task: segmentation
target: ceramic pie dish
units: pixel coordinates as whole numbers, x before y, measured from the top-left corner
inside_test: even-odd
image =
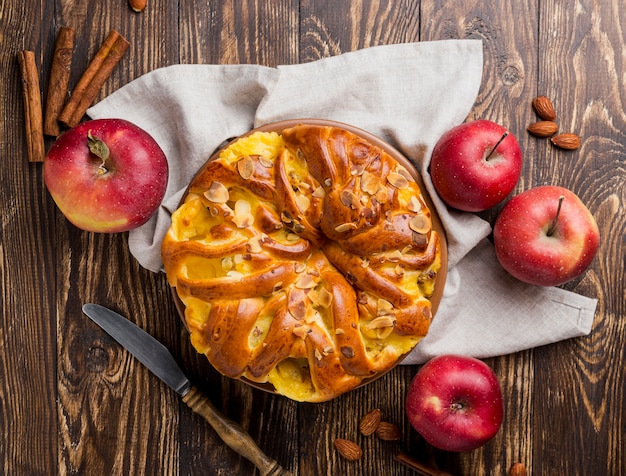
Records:
[[[400,152],[372,134],[344,123],[314,119],[300,119],[269,124],[236,138],[212,156],[191,181],[161,247],[164,266],[180,316],[189,331],[192,344],[221,374],[242,380],[255,387],[299,401],[324,402],[374,380],[395,367],[426,334],[442,297],[447,267],[447,251],[444,230],[415,168]]]

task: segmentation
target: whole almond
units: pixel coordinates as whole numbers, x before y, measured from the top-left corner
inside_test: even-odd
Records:
[[[541,119],[549,121],[556,121],[556,113],[551,100],[545,96],[538,96],[533,100],[532,104],[537,114]]]
[[[527,472],[526,473],[526,468],[523,464],[518,462],[512,465],[509,471],[509,476],[526,476]]]
[[[381,409],[374,409],[366,414],[359,422],[359,430],[363,435],[368,436],[374,433],[378,427],[381,421]]]
[[[531,124],[527,127],[527,131],[532,135],[536,137],[549,137],[555,134],[558,130],[558,126],[555,122],[551,121],[539,121]]]
[[[136,12],[140,12],[144,10],[145,9],[147,4],[147,0],[129,0],[129,4],[132,10]]]
[[[402,432],[399,427],[392,423],[384,421],[381,421],[378,426],[376,430],[376,436],[382,440],[389,441],[394,441],[402,439]]]
[[[361,458],[362,454],[361,448],[354,442],[350,440],[340,438],[334,439],[334,445],[339,454],[345,458],[351,461],[355,461]]]
[[[580,139],[578,135],[573,133],[563,133],[555,136],[550,139],[553,145],[562,149],[569,150],[574,150],[580,148]]]

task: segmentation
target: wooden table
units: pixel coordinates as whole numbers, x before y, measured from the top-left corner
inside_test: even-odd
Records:
[[[300,475],[351,474],[415,475],[393,459],[398,450],[456,475],[505,474],[514,462],[522,461],[534,475],[626,475],[626,352],[624,235],[626,192],[626,68],[624,30],[626,17],[621,0],[534,2],[272,0],[228,1],[149,1],[144,13],[133,13],[125,1],[5,0],[0,7],[2,88],[0,94],[3,166],[0,170],[2,315],[0,325],[0,465],[6,474],[253,474],[253,466],[223,445],[211,428],[170,390],[80,313],[83,302],[109,303],[169,347],[189,375],[228,416],[241,423],[267,454]],[[131,47],[100,92],[99,99],[154,68],[180,63],[257,63],[269,66],[306,62],[374,45],[456,38],[483,39],[485,61],[483,82],[470,118],[487,118],[507,125],[519,139],[524,152],[524,168],[518,191],[542,184],[559,184],[575,191],[596,215],[602,235],[600,252],[585,275],[565,288],[600,300],[592,331],[588,336],[487,360],[497,373],[506,398],[505,421],[498,435],[481,449],[460,455],[429,449],[404,418],[404,395],[417,367],[399,367],[377,382],[325,404],[300,404],[266,394],[220,376],[193,349],[177,316],[164,275],[143,270],[128,251],[127,234],[108,235],[83,232],[68,223],[44,188],[41,164],[27,162],[20,76],[16,57],[19,50],[35,51],[44,95],[57,31],[62,25],[76,29],[76,42],[70,84],[74,85],[108,32],[115,28],[130,40]],[[340,458],[331,444],[336,437],[357,437],[357,419],[373,407],[381,407],[387,419],[401,426],[405,437],[396,443],[360,438],[365,456],[356,463]],[[538,94],[547,94],[556,104],[561,130],[580,133],[583,147],[573,152],[560,151],[526,134],[527,125],[536,120],[530,101]]]

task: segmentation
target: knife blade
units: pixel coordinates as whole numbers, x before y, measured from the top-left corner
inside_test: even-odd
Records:
[[[195,412],[202,416],[213,428],[224,442],[232,449],[253,463],[264,476],[291,476],[291,472],[285,470],[274,460],[265,455],[250,436],[239,424],[222,414],[199,389],[192,385],[190,381],[182,371],[169,351],[162,343],[120,314],[106,307],[96,304],[88,303],[83,305],[83,312],[134,356],[152,372],[181,396],[183,401]]]

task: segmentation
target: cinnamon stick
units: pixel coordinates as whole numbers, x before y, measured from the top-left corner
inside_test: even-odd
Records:
[[[106,81],[121,58],[130,45],[128,41],[116,31],[112,30],[107,37],[78,82],[69,100],[66,104],[59,116],[59,121],[69,127],[73,127],[78,124],[96,97],[105,81]]]
[[[20,51],[18,54],[18,62],[20,67],[24,100],[25,118],[25,125],[28,159],[31,162],[43,162],[45,157],[45,148],[43,130],[43,116],[39,78],[34,52],[30,51]]]
[[[61,134],[61,129],[58,121],[58,117],[64,106],[67,95],[75,37],[74,29],[67,27],[61,27],[58,34],[53,57],[49,81],[44,121],[44,134],[55,137]]]
[[[410,456],[402,452],[400,452],[395,455],[395,459],[406,466],[412,469],[422,476],[451,476],[450,473],[428,466],[422,463]]]

